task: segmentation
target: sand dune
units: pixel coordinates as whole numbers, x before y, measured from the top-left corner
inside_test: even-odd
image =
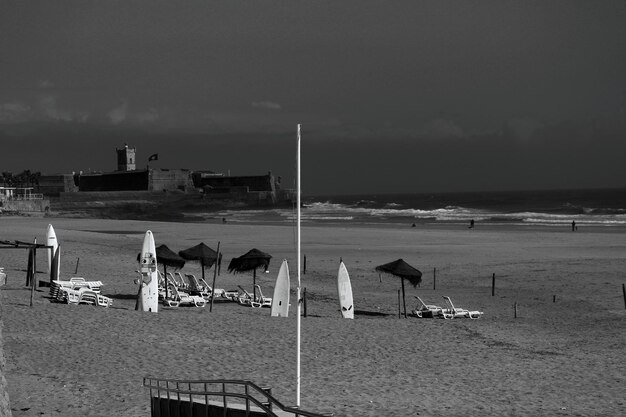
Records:
[[[421,225],[417,228],[390,226],[365,227],[313,226],[303,227],[303,252],[307,257],[307,273],[301,277],[307,292],[307,317],[302,319],[302,407],[311,411],[334,412],[336,416],[599,415],[626,415],[624,349],[626,342],[624,301],[621,293],[626,245],[623,229],[590,229],[572,233],[567,230],[499,227],[474,229]],[[73,277],[78,257],[78,276],[104,282],[103,293],[115,299],[110,309],[51,304],[45,291],[36,293],[34,307],[29,307],[30,292],[25,288],[26,251],[0,250],[0,262],[10,277],[7,286],[0,288],[6,373],[14,416],[58,415],[69,416],[149,416],[148,392],[142,387],[142,376],[189,379],[241,378],[272,387],[274,395],[289,405],[295,403],[295,307],[290,318],[269,318],[269,309],[251,309],[228,303],[215,304],[214,310],[190,308],[165,309],[154,315],[134,312],[136,256],[146,229],[153,230],[157,244],[165,243],[175,251],[203,242],[215,248],[220,240],[226,262],[254,247],[274,255],[269,274],[257,274],[264,292],[269,296],[282,258],[288,259],[295,279],[294,229],[289,226],[240,224],[193,224],[81,219],[0,217],[0,239],[44,240],[47,223],[53,223],[63,252],[61,276]],[[486,312],[481,320],[397,319],[398,279],[373,272],[375,266],[399,258],[404,259],[425,273],[420,289],[407,286],[407,307],[414,308],[414,294],[431,304],[443,304],[442,295],[448,295],[460,306]],[[354,321],[340,319],[334,281],[340,256],[351,274],[356,309],[389,314],[385,316],[358,315]],[[226,273],[224,264],[218,288],[252,287],[252,275]],[[200,275],[200,266],[190,263],[183,270]],[[496,273],[496,295],[491,297],[491,274]],[[48,256],[39,253],[39,270],[43,270]],[[513,318],[513,303],[518,302],[518,319]],[[433,268],[438,278],[433,291]]]

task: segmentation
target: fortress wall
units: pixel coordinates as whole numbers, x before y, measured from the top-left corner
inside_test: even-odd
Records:
[[[107,173],[92,175],[81,175],[79,181],[79,188],[80,192],[93,191],[110,191],[149,190],[149,171],[143,170],[141,171],[134,171]]]
[[[177,169],[173,170],[163,169],[158,170],[150,170],[149,190],[154,191],[172,190],[189,191],[194,188],[191,176],[191,171],[182,169]]]
[[[39,182],[37,188],[37,192],[49,196],[58,196],[62,192],[67,192],[78,191],[78,187],[74,184],[74,178],[72,174],[59,174],[57,175],[43,175],[39,178]]]
[[[246,187],[251,191],[275,191],[275,184],[274,177],[270,174],[262,176],[243,176],[231,177],[227,176],[223,177],[196,177],[196,181],[195,185],[200,188],[207,186],[214,188],[223,188]]]

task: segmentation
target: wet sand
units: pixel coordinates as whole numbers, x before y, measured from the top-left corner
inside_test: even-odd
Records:
[[[626,230],[622,228],[581,228],[576,233],[567,228],[526,228],[507,225],[474,228],[422,224],[414,228],[406,226],[303,226],[302,251],[308,260],[301,286],[307,289],[307,317],[302,319],[302,409],[333,413],[337,416],[377,416],[558,415],[581,416],[626,414],[624,349],[626,345],[624,300],[621,287],[625,279]],[[269,318],[269,309],[246,308],[233,303],[218,303],[212,309],[186,308],[164,309],[157,314],[134,312],[136,258],[145,230],[153,230],[157,245],[164,243],[176,251],[204,242],[215,249],[219,240],[225,257],[217,288],[252,287],[252,274],[227,274],[228,261],[254,247],[273,255],[269,273],[256,275],[265,295],[270,296],[281,259],[289,260],[295,292],[295,230],[292,226],[253,224],[206,224],[55,218],[0,217],[0,240],[44,241],[47,223],[54,225],[62,250],[61,277],[79,276],[104,282],[103,293],[115,300],[109,309],[51,303],[45,290],[35,292],[34,307],[29,307],[30,292],[24,288],[27,251],[0,250],[0,263],[8,274],[8,285],[0,289],[6,376],[14,416],[62,415],[67,416],[149,416],[148,391],[141,386],[143,376],[188,379],[242,378],[271,388],[274,395],[286,404],[295,404],[295,304],[288,318]],[[424,272],[421,288],[406,287],[407,309],[415,308],[415,294],[430,304],[443,304],[442,296],[449,295],[458,306],[485,312],[480,320],[397,319],[399,278],[377,275],[374,266],[401,258]],[[351,274],[356,309],[387,315],[357,315],[354,321],[339,318],[335,279],[340,257]],[[38,253],[38,270],[46,270],[47,254]],[[187,264],[182,271],[201,275],[198,264]],[[496,274],[495,296],[491,295],[492,276]],[[518,304],[518,318],[514,318],[514,303]],[[436,267],[436,289],[432,284]]]

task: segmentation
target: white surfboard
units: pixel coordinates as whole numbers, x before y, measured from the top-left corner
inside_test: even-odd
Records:
[[[52,250],[48,250],[48,274],[50,277],[51,273],[52,267],[55,256],[57,256],[58,260],[56,263],[56,279],[59,279],[60,259],[60,254],[61,253],[57,254],[58,243],[56,235],[53,227],[50,223],[47,228],[46,239],[46,246],[52,246]]]
[[[289,308],[290,286],[290,280],[287,260],[283,260],[283,261],[278,274],[275,285],[272,299],[271,312],[271,316],[284,317],[288,317]]]
[[[337,286],[339,302],[342,316],[349,319],[354,319],[354,314],[353,297],[351,285],[349,275],[347,270],[343,262],[340,263],[337,279]]]
[[[154,239],[151,231],[147,231],[144,238],[140,260],[141,268],[141,288],[139,296],[139,309],[143,311],[154,312],[158,312],[158,285],[156,252]]]

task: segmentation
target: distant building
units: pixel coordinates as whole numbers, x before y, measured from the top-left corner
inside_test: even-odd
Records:
[[[46,175],[40,176],[38,191],[49,196],[58,196],[65,201],[84,201],[99,200],[106,197],[107,200],[132,199],[132,192],[137,197],[150,195],[157,199],[167,198],[166,193],[174,195],[188,194],[191,199],[201,198],[207,201],[223,201],[238,202],[248,205],[272,205],[291,201],[293,197],[292,190],[281,190],[280,177],[274,177],[270,171],[267,175],[247,176],[233,176],[207,171],[193,171],[186,169],[170,169],[156,168],[136,169],[136,148],[126,145],[122,148],[116,148],[117,158],[117,170],[103,173],[99,172]]]
[[[134,171],[136,168],[136,147],[129,147],[126,143],[124,147],[120,149],[116,148],[117,154],[117,171]]]

